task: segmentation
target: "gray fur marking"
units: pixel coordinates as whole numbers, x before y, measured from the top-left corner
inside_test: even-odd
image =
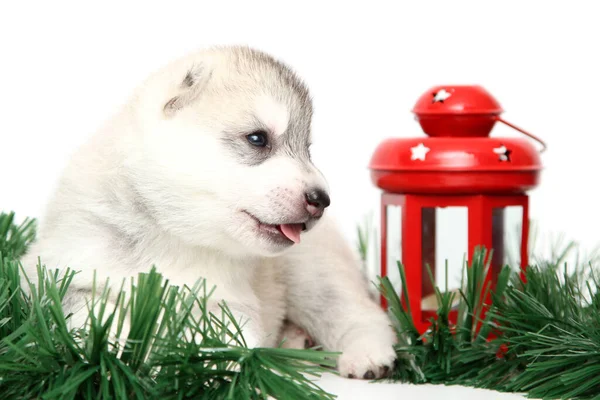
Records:
[[[183,87],[192,87],[195,82],[194,78],[191,71],[188,71],[183,81]]]
[[[222,139],[227,148],[235,155],[242,164],[249,166],[259,165],[271,156],[271,148],[266,147],[262,148],[254,147],[246,140],[245,136],[227,136]]]
[[[194,66],[189,70],[184,78],[183,78],[181,86],[183,90],[182,93],[172,98],[165,104],[163,108],[165,115],[169,117],[173,115],[178,111],[199,98],[202,92],[212,77],[212,71],[202,80],[203,67],[199,66]]]
[[[223,139],[226,146],[238,156],[243,164],[250,165],[257,165],[265,161],[270,155],[282,153],[305,163],[311,163],[309,150],[311,131],[311,123],[313,111],[311,98],[307,87],[289,66],[277,60],[268,54],[245,47],[237,47],[233,60],[234,65],[239,73],[248,75],[248,71],[254,71],[249,77],[254,79],[255,83],[276,99],[286,105],[290,113],[289,123],[285,132],[275,141],[269,138],[272,146],[271,150],[255,148],[249,145],[241,134],[249,134],[258,130],[266,130],[257,119],[255,128],[245,132],[239,132],[240,136],[234,135]]]

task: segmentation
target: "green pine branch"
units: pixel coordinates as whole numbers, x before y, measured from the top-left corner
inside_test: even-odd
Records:
[[[211,293],[202,280],[192,287],[178,287],[171,285],[154,269],[139,275],[131,284],[129,297],[123,290],[118,292],[116,306],[109,307],[109,289],[93,293],[86,329],[70,330],[68,326],[69,315],[63,314],[62,300],[74,275],[72,270],[61,275],[38,266],[38,280],[34,282],[22,278],[17,257],[23,254],[35,235],[35,225],[31,220],[16,226],[13,213],[0,215],[0,248],[10,256],[0,256],[0,399],[9,399],[257,399],[270,398],[287,399],[334,399],[333,395],[321,390],[312,379],[333,367],[336,354],[313,350],[297,350],[278,348],[246,348],[239,322],[235,319],[226,304],[222,304],[220,315],[208,312],[207,301]],[[131,328],[126,337],[122,334],[123,319],[128,315],[131,319]],[[23,289],[24,285],[30,286],[30,296]]]
[[[400,342],[397,347],[399,363],[393,380],[415,383],[457,384],[491,389],[499,391],[527,393],[530,398],[567,399],[600,399],[600,283],[598,270],[591,265],[571,273],[551,262],[529,267],[526,273],[526,284],[521,280],[518,273],[507,266],[502,270],[493,291],[483,283],[491,259],[485,249],[478,249],[466,269],[466,280],[462,286],[457,323],[450,322],[448,317],[453,294],[436,289],[438,302],[437,317],[431,320],[431,328],[420,336],[412,322],[403,265],[399,265],[405,307],[387,277],[380,279],[380,289],[389,302],[390,314],[396,328]],[[483,301],[489,293],[492,301],[488,306]],[[482,309],[487,311],[482,319]]]
[[[7,258],[17,259],[23,255],[36,236],[36,220],[27,218],[22,223],[17,225],[15,221],[15,213],[13,212],[7,214],[3,212],[0,215],[0,252]]]

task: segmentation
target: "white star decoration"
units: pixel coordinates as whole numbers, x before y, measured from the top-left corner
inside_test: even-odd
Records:
[[[506,148],[505,145],[500,145],[502,146],[493,149],[494,153],[499,155],[499,161],[504,161],[502,162],[510,161],[510,156],[512,152],[512,151]]]
[[[442,103],[451,96],[451,93],[448,92],[444,89],[442,89],[435,93],[433,93],[433,96],[432,103],[440,102]]]
[[[431,150],[422,143],[418,144],[420,145],[411,148],[411,160],[418,160],[425,161],[426,155],[426,154]]]

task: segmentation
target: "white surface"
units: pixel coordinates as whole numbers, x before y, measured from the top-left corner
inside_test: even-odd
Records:
[[[446,400],[498,400],[521,399],[525,398],[524,395],[503,393],[488,390],[457,386],[433,385],[415,385],[407,384],[378,382],[372,383],[368,381],[354,380],[341,378],[332,374],[324,374],[318,382],[320,387],[329,392],[338,396],[338,400],[404,399],[435,400],[441,399]]]

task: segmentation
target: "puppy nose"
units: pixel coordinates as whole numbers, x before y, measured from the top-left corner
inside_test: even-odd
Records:
[[[305,194],[306,198],[307,205],[307,209],[310,214],[314,216],[319,216],[323,214],[323,210],[330,205],[330,199],[327,193],[320,189],[316,189],[310,191]]]

